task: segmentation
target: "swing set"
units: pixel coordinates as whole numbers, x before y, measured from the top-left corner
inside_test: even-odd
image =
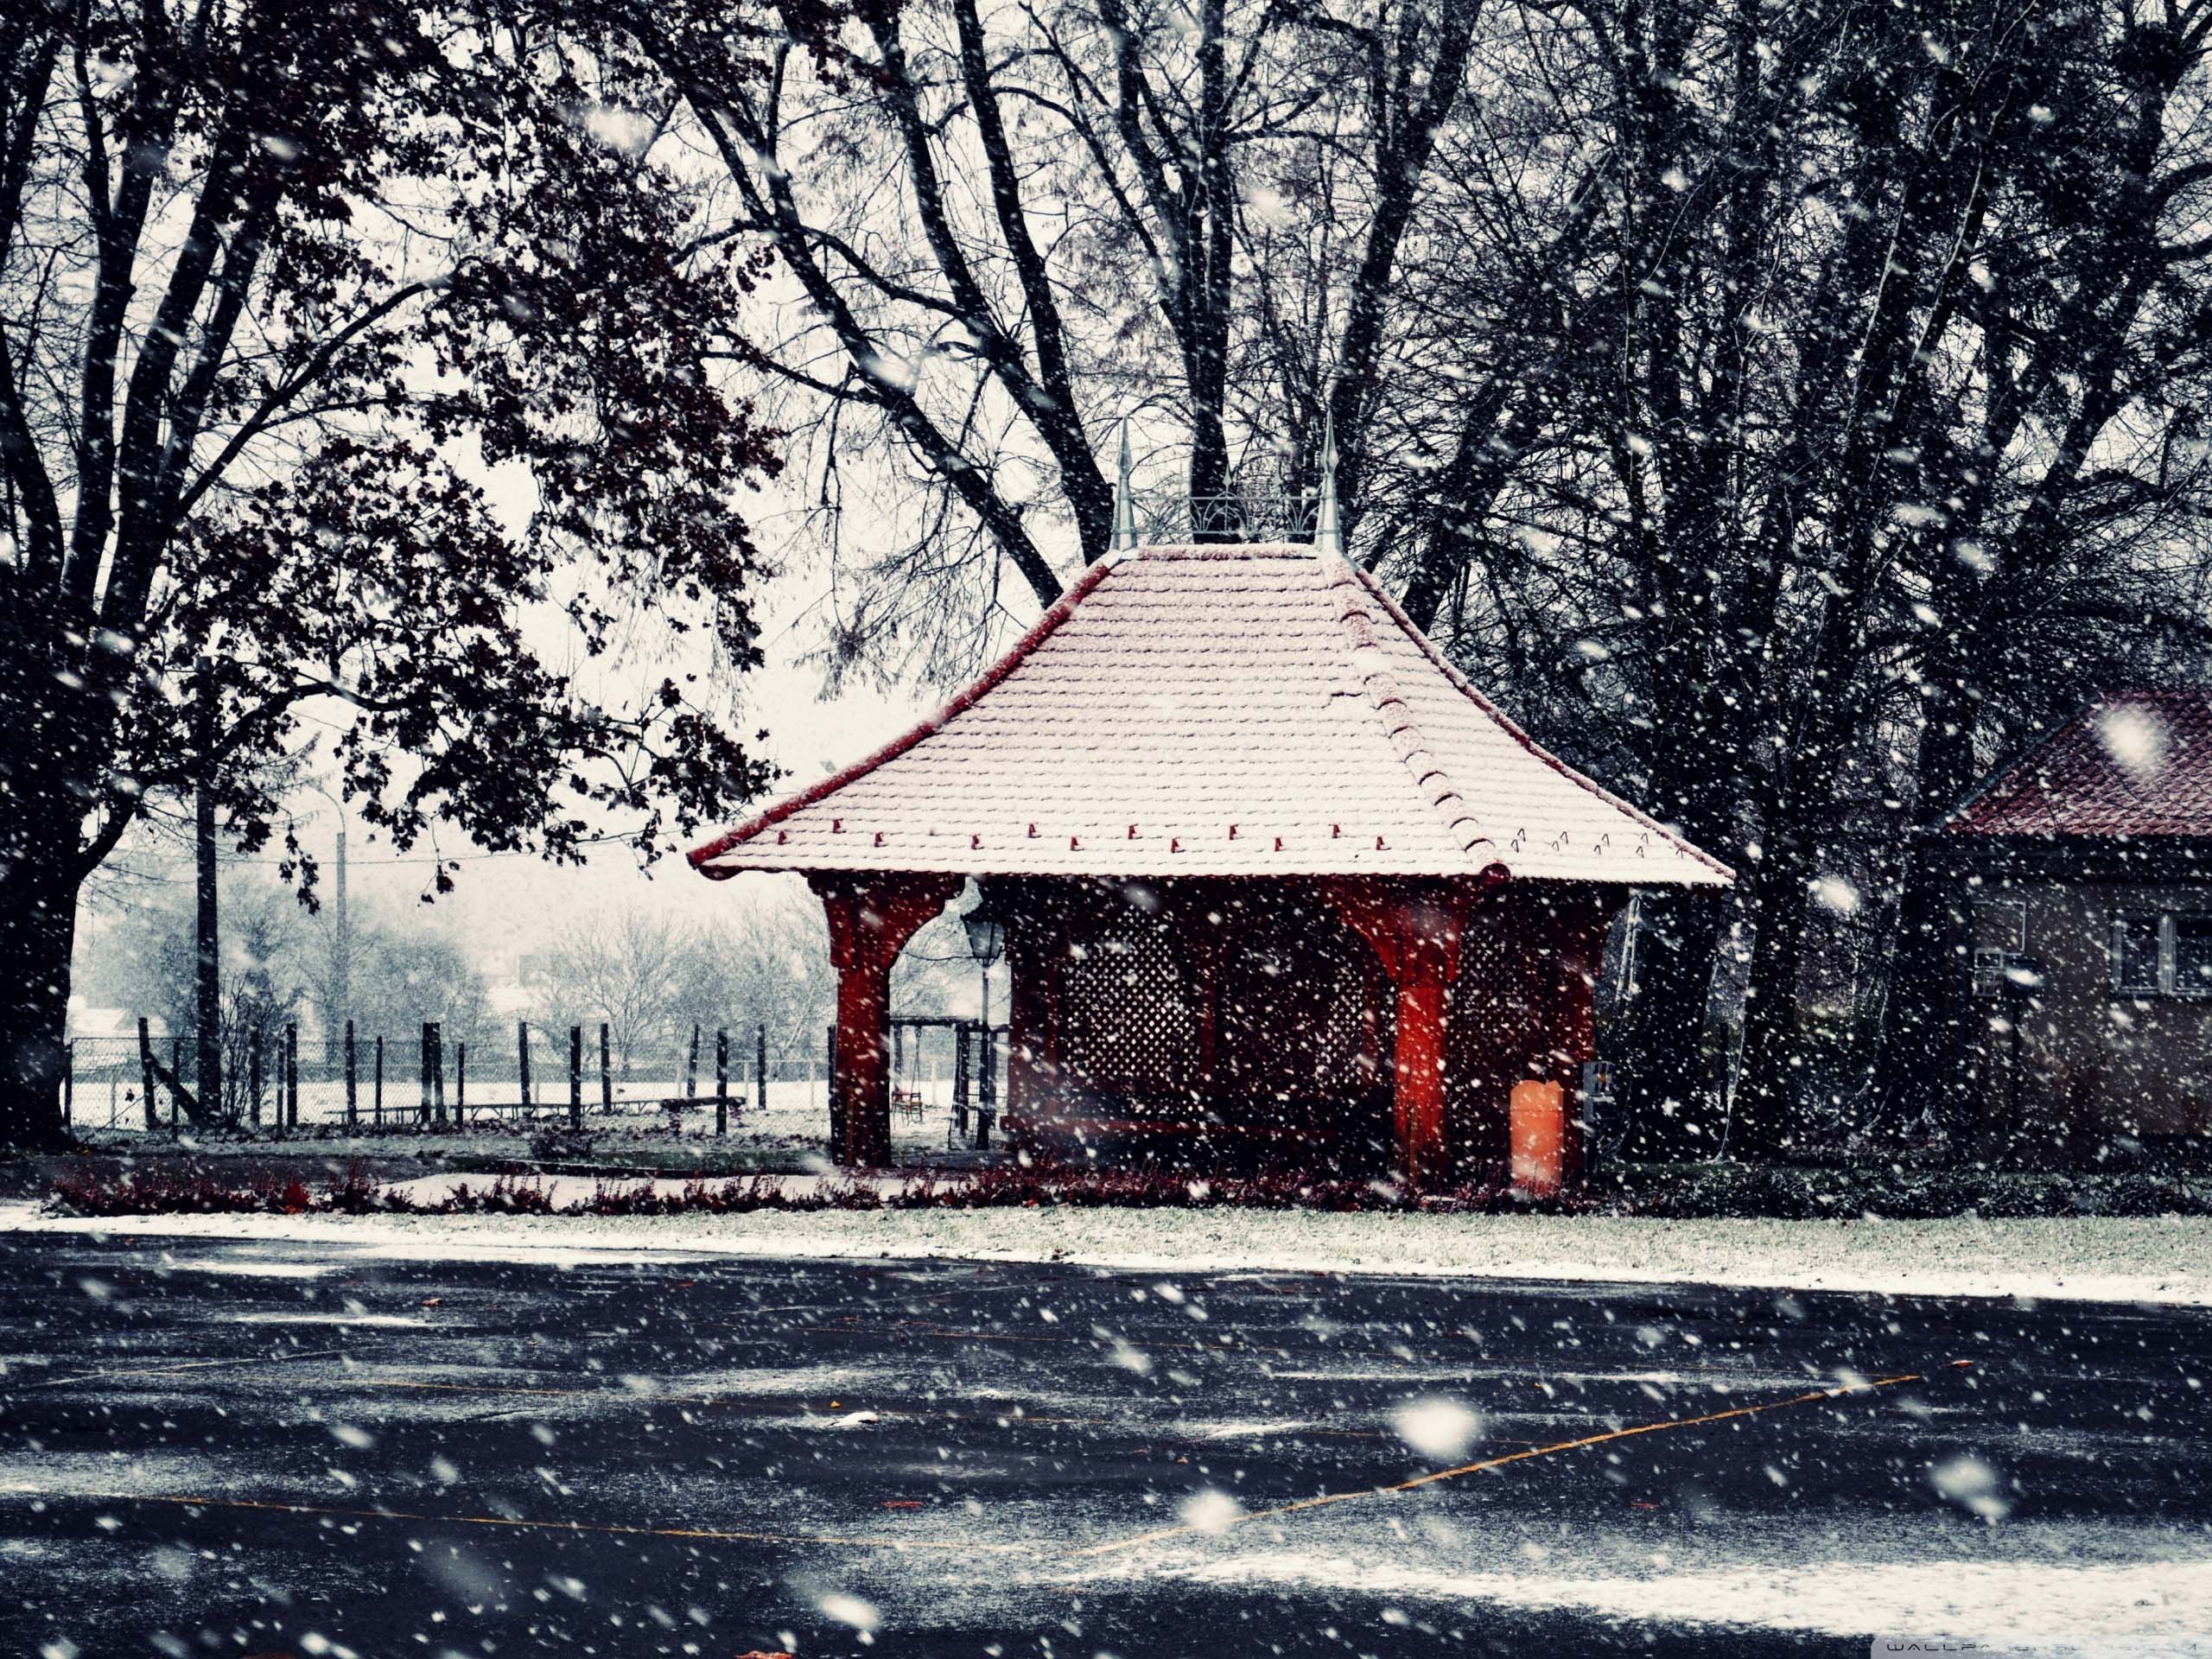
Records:
[[[952,1097],[947,1126],[947,1148],[987,1147],[998,1110],[998,1070],[1008,1027],[999,1026],[988,1029],[978,1020],[941,1015],[894,1015],[889,1020],[892,1044],[890,1103],[893,1119],[918,1123],[927,1117],[930,1103],[926,1085],[937,1079],[929,1077],[925,1044],[929,1032],[943,1030],[950,1033],[952,1047]]]

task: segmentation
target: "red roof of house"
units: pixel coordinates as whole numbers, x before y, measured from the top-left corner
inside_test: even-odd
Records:
[[[1094,566],[993,670],[932,721],[690,855],[700,871],[867,869],[1105,876],[1411,874],[1475,875],[1498,865],[1515,876],[1651,885],[1726,884],[1728,869],[1539,747],[1457,673],[1364,572],[1307,546],[1247,545],[1151,548]]]
[[[2127,690],[2102,696],[2039,741],[2019,759],[1993,773],[1939,824],[1944,834],[2110,837],[2212,836],[2212,689],[2177,688]]]

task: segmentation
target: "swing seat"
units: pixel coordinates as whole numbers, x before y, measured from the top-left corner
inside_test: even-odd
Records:
[[[893,1089],[891,1096],[892,1107],[899,1117],[910,1121],[919,1121],[925,1115],[925,1103],[922,1095],[918,1090]]]

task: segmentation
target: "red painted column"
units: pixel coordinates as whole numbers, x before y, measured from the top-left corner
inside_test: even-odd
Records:
[[[842,1132],[831,1156],[848,1166],[880,1166],[890,1162],[888,1016],[890,970],[904,944],[961,889],[962,879],[950,874],[890,874],[810,875],[809,882],[823,900],[830,926],[832,963],[838,975],[834,1123]]]
[[[1325,890],[1347,923],[1366,938],[1396,986],[1396,1025],[1394,1060],[1394,1123],[1402,1177],[1414,1192],[1433,1191],[1448,1184],[1452,1170],[1446,1122],[1448,997],[1459,968],[1461,936],[1471,906],[1505,875],[1501,866],[1471,881],[1334,881]]]
[[[1449,1164],[1445,1131],[1446,1064],[1446,1003],[1452,978],[1456,976],[1456,959],[1447,964],[1441,951],[1417,949],[1397,982],[1394,1117],[1402,1173],[1409,1187],[1415,1192],[1433,1190],[1448,1183]]]

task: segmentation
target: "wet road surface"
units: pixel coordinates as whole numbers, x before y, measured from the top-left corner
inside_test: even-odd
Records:
[[[1173,1278],[1057,1265],[791,1262],[518,1250],[511,1261],[429,1259],[427,1248],[0,1235],[0,1652],[65,1655],[958,1655],[986,1659],[1440,1653],[1866,1654],[1872,1633],[2130,1640],[2129,1653],[2183,1653],[2212,1625],[2212,1316],[2202,1309],[1255,1273]]]

